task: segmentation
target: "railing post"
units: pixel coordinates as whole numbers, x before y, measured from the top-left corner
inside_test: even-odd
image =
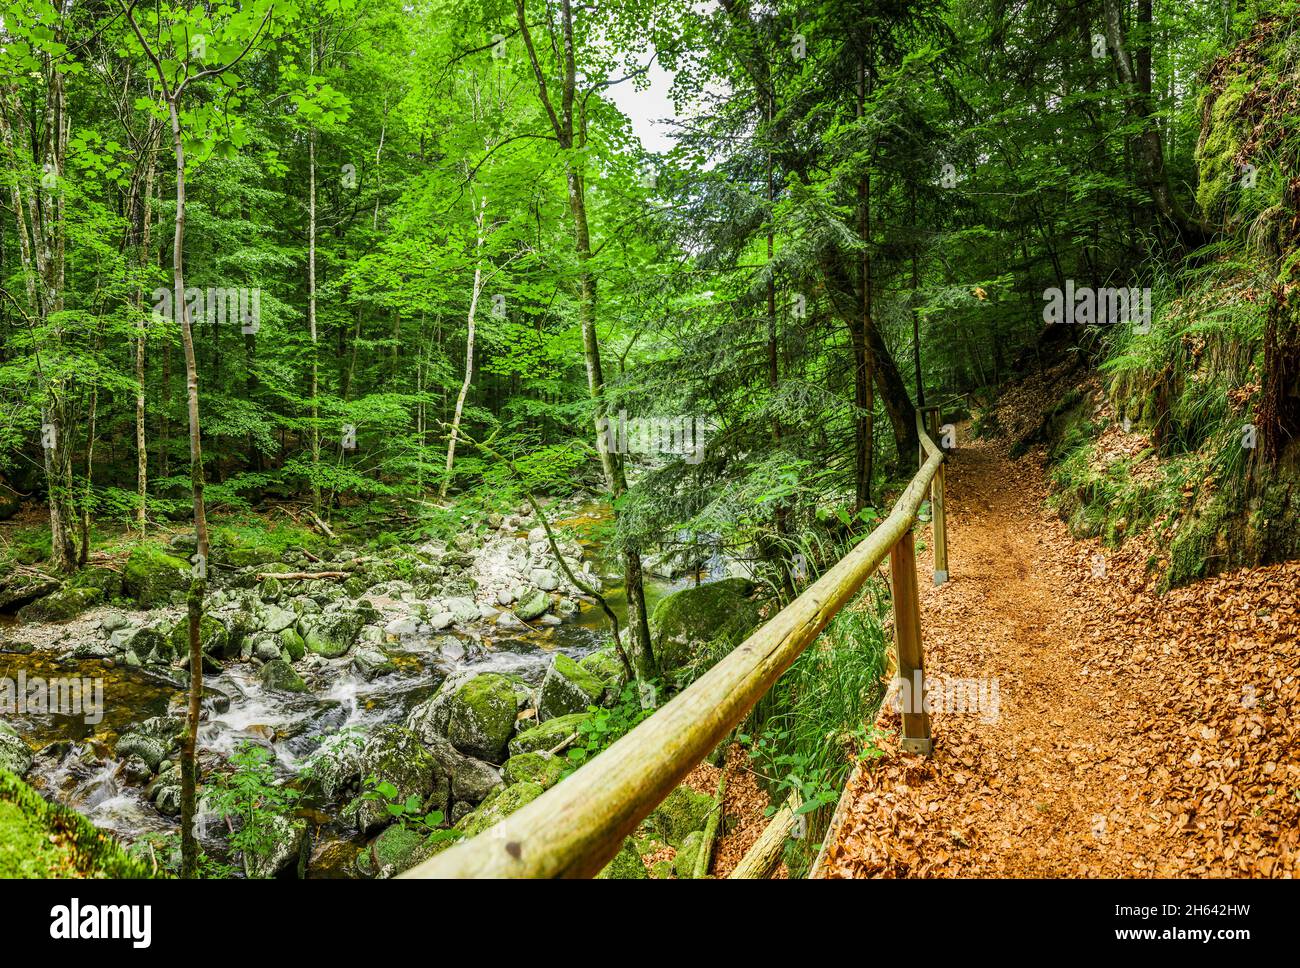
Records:
[[[890,575],[898,674],[901,679],[903,707],[901,749],[929,756],[932,749],[929,720],[925,702],[926,687],[920,627],[919,598],[915,564],[915,549],[913,533],[910,527],[890,549]]]
[[[932,540],[934,569],[933,578],[934,585],[938,586],[946,582],[949,578],[946,533],[946,516],[944,500],[945,490],[945,465],[941,463],[931,483]],[[927,407],[926,412],[927,428],[932,440],[940,446],[941,435],[940,412],[939,407]]]

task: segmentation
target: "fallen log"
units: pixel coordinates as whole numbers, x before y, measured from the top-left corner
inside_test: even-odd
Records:
[[[703,837],[692,874],[692,879],[702,879],[707,875],[710,865],[714,842],[724,810],[726,783],[726,775],[724,771],[719,779],[717,791],[717,806],[710,814],[704,830]]]
[[[324,578],[341,579],[352,577],[353,572],[337,571],[319,571],[317,572],[260,573],[255,575],[256,580],[261,581],[271,577],[283,580],[296,580]]]
[[[773,817],[758,839],[745,854],[734,870],[729,874],[729,879],[763,879],[768,877],[780,863],[785,843],[797,821],[795,812],[803,802],[797,791],[791,791],[789,797]]]

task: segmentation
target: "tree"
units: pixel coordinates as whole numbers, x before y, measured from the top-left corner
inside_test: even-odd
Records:
[[[180,324],[186,369],[192,504],[197,548],[187,604],[189,651],[189,703],[181,756],[182,795],[181,800],[182,877],[195,877],[197,872],[198,847],[194,826],[197,773],[196,745],[203,686],[203,653],[199,639],[210,547],[204,500],[204,477],[199,407],[199,377],[184,272],[186,155],[183,116],[184,97],[189,89],[207,79],[221,77],[243,60],[270,21],[274,3],[266,3],[259,19],[255,7],[240,11],[221,11],[229,16],[219,19],[197,9],[163,8],[166,14],[155,25],[160,35],[166,29],[172,42],[172,51],[158,50],[146,40],[136,16],[136,0],[131,5],[118,1],[143,52],[152,64],[171,128],[175,170],[175,208],[173,242],[173,285],[171,306]],[[213,67],[197,67],[206,57],[210,31],[214,52],[235,51],[229,58]],[[187,37],[190,23],[199,28],[199,44],[177,44],[177,32]]]

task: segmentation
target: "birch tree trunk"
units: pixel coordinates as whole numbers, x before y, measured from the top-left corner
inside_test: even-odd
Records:
[[[446,498],[452,475],[458,432],[465,402],[472,383],[475,337],[476,312],[483,284],[482,249],[485,241],[487,196],[481,199],[475,218],[476,228],[475,267],[469,308],[467,316],[467,334],[464,378],[454,408],[444,474],[439,490],[439,499]]]

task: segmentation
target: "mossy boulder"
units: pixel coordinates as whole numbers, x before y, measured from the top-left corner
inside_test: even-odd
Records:
[[[515,616],[524,621],[532,621],[538,618],[551,607],[551,597],[546,593],[538,589],[533,592],[524,595],[514,609]]]
[[[707,645],[722,640],[737,644],[761,623],[760,604],[750,598],[754,590],[753,582],[743,578],[730,578],[682,590],[664,598],[654,608],[650,620],[655,639],[654,650],[661,672],[669,672],[685,665],[700,656]]]
[[[25,606],[18,611],[19,619],[30,622],[59,622],[69,620],[103,601],[104,595],[100,589],[92,587],[75,587],[69,583],[58,590]]]
[[[559,782],[567,767],[566,761],[560,757],[545,751],[530,751],[511,756],[504,765],[502,774],[507,784],[530,782],[536,783],[547,789]]]
[[[578,665],[599,678],[610,690],[617,692],[627,681],[626,671],[621,658],[613,646],[592,652],[578,661]]]
[[[539,783],[523,782],[501,788],[489,797],[477,808],[455,825],[467,837],[472,837],[493,826],[528,803],[542,795],[543,789]]]
[[[336,611],[338,612],[305,615],[299,620],[298,629],[304,641],[307,650],[327,658],[336,658],[345,655],[352,647],[364,623],[364,616],[355,611]]]
[[[8,771],[19,777],[24,776],[31,767],[33,759],[32,751],[11,726],[4,722],[0,722],[0,770]]]
[[[218,659],[230,658],[238,654],[237,646],[232,648],[232,640],[226,625],[214,616],[205,613],[200,617],[199,628],[199,640],[203,654]],[[169,637],[172,654],[177,657],[187,657],[189,653],[189,621],[187,616],[182,616],[170,632]]]
[[[168,750],[167,744],[158,738],[138,732],[131,732],[120,737],[116,747],[117,758],[126,759],[135,755],[146,763],[151,771],[157,771],[161,763],[167,758]]]
[[[259,673],[260,680],[266,689],[295,692],[307,692],[307,685],[290,664],[282,659],[274,659],[264,664]]]
[[[301,635],[293,627],[283,629],[278,633],[282,647],[294,662],[301,660],[306,655],[306,644]]]
[[[191,582],[191,566],[187,561],[169,554],[157,545],[142,542],[132,549],[123,572],[123,583],[126,594],[134,599],[140,608],[150,608],[170,603],[173,592],[187,592]]]
[[[219,557],[224,563],[238,567],[247,567],[272,563],[278,561],[280,555],[274,547],[259,545],[226,544],[219,547]]]
[[[356,862],[358,871],[365,877],[380,878],[389,878],[401,873],[432,857],[450,845],[449,841],[430,841],[428,832],[397,823],[386,828],[371,841],[368,846],[357,855]]]
[[[717,805],[717,800],[709,795],[698,793],[683,785],[676,788],[667,796],[650,816],[651,823],[665,841],[679,850],[690,833],[703,829],[711,812]]]
[[[474,677],[457,689],[450,701],[447,734],[447,738],[455,748],[465,754],[496,763],[504,760],[507,744],[514,730],[518,707],[516,683],[506,675],[486,673]]]
[[[564,653],[556,652],[543,680],[538,699],[538,715],[541,722],[561,716],[584,711],[590,706],[598,705],[605,696],[606,686],[603,680]]]
[[[596,875],[596,879],[650,879],[647,871],[633,839],[629,837],[623,843],[619,851],[611,861]]]
[[[404,802],[414,796],[430,809],[447,809],[449,789],[445,783],[440,786],[441,797],[434,797],[436,764],[430,753],[421,745],[417,736],[405,727],[390,725],[380,729],[365,742],[359,758],[359,774],[362,779],[392,784],[398,790],[395,799]],[[342,817],[363,832],[368,832],[391,819],[386,804],[379,799],[361,796],[354,799],[344,809]],[[440,802],[429,803],[431,798]]]
[[[300,876],[304,872],[309,853],[309,843],[307,835],[307,824],[305,820],[275,815],[270,818],[266,837],[261,838],[257,847],[243,852],[242,857],[245,874],[249,879],[268,879],[295,868]]]
[[[510,742],[508,748],[512,757],[524,753],[550,750],[557,746],[578,730],[579,725],[590,717],[589,711],[557,717],[518,734]]]
[[[273,576],[267,576],[261,583],[259,589],[259,599],[265,603],[274,603],[279,601],[283,597],[284,591],[283,584],[280,579]]]

